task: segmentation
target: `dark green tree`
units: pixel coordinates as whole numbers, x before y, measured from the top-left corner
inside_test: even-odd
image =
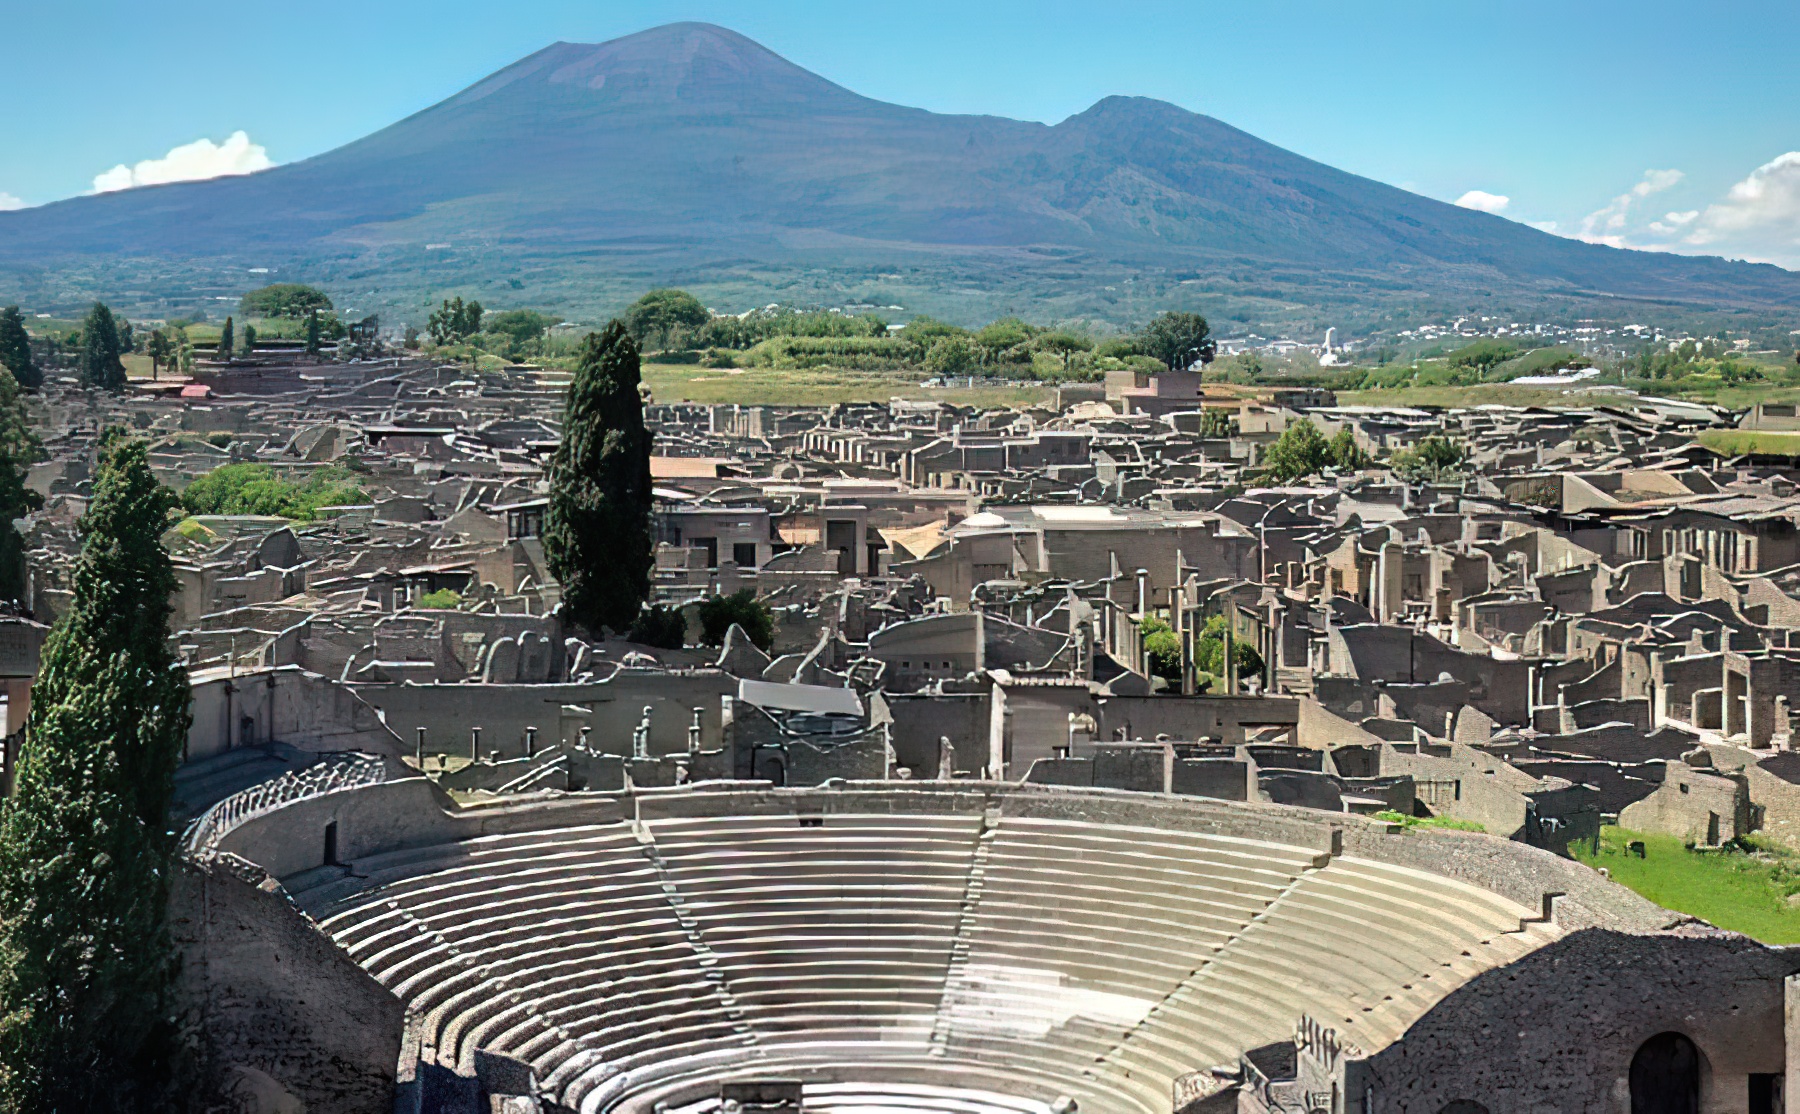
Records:
[[[41,495],[27,486],[30,465],[42,457],[42,446],[34,431],[19,387],[9,374],[0,369],[0,599],[21,600],[25,594],[25,552],[23,540],[12,522],[43,506]]]
[[[1226,619],[1222,614],[1208,617],[1195,643],[1195,663],[1198,670],[1220,677],[1224,675],[1224,655]],[[1259,674],[1264,670],[1264,662],[1256,648],[1240,638],[1233,638],[1232,643],[1232,655],[1237,675],[1240,679]]]
[[[242,338],[239,350],[244,355],[252,355],[256,342],[257,334],[253,325],[247,323],[243,329]]]
[[[1405,478],[1417,481],[1439,481],[1459,471],[1467,457],[1467,450],[1463,444],[1447,436],[1434,434],[1423,438],[1412,448],[1395,454],[1391,462],[1393,470]]]
[[[19,307],[13,304],[0,311],[0,365],[10,372],[17,384],[28,389],[35,389],[42,384],[42,371],[35,365],[30,341]]]
[[[1288,482],[1316,473],[1331,463],[1330,447],[1323,436],[1309,419],[1302,417],[1289,424],[1279,439],[1269,449],[1265,462],[1269,476],[1278,482]]]
[[[105,303],[96,302],[83,321],[81,332],[80,372],[83,384],[88,387],[117,391],[126,386],[126,373],[121,361],[122,349],[117,320]]]
[[[1234,424],[1229,411],[1219,408],[1207,408],[1202,410],[1199,426],[1199,432],[1202,437],[1214,439],[1222,439],[1232,437]]]
[[[308,313],[305,321],[304,336],[304,351],[310,356],[319,356],[322,350],[321,325],[319,311],[315,309]]]
[[[699,606],[698,615],[702,628],[702,641],[708,645],[722,645],[730,627],[735,624],[743,628],[754,644],[766,652],[773,644],[774,629],[773,618],[769,608],[748,588],[729,595],[716,595],[705,598]]]
[[[662,288],[649,291],[624,311],[622,321],[635,340],[647,348],[653,338],[660,349],[667,349],[673,337],[682,329],[698,329],[711,319],[710,311],[696,298],[682,289]]]
[[[219,342],[217,348],[217,357],[222,360],[229,360],[233,354],[235,341],[233,317],[228,316],[222,328]]]
[[[240,302],[240,310],[248,317],[304,319],[312,311],[330,311],[333,307],[331,300],[321,291],[307,285],[288,283],[277,283],[245,293]]]
[[[650,456],[652,440],[644,425],[638,348],[623,323],[616,320],[584,338],[565,404],[561,439],[549,469],[550,490],[543,541],[549,566],[560,582],[566,614],[572,622],[594,630],[604,625],[622,633],[631,629],[649,592],[652,561]]]
[[[472,301],[466,304],[458,296],[443,301],[439,309],[433,312],[428,321],[428,331],[433,344],[446,345],[458,342],[480,331],[483,309],[479,302]]]
[[[507,338],[509,345],[509,354],[524,354],[542,339],[548,329],[557,320],[530,310],[509,310],[490,314],[483,331]]]
[[[1345,425],[1329,440],[1328,449],[1331,466],[1344,471],[1356,471],[1367,467],[1371,462],[1370,456],[1357,442],[1349,426]]]
[[[664,649],[681,649],[686,643],[686,620],[680,608],[661,605],[651,605],[644,608],[635,620],[627,637],[632,642]]]
[[[940,375],[962,375],[971,371],[975,364],[975,352],[969,340],[962,336],[951,335],[938,340],[932,345],[924,360],[924,368]]]
[[[1078,334],[1066,331],[1055,331],[1038,335],[1032,342],[1034,348],[1060,358],[1065,374],[1069,371],[1072,358],[1076,353],[1090,351],[1093,347],[1093,341]]]
[[[162,363],[172,363],[176,355],[176,348],[166,332],[159,330],[152,332],[146,343],[146,352],[152,363],[153,379],[155,379]]]
[[[1161,677],[1173,684],[1179,684],[1182,677],[1181,641],[1167,621],[1158,616],[1146,615],[1139,621],[1147,664],[1152,675]]]
[[[0,812],[0,1100],[6,1112],[135,1114],[175,1108],[176,1045],[170,990],[175,960],[167,925],[168,891],[176,840],[168,819],[177,767],[190,722],[188,678],[166,641],[175,573],[159,541],[175,498],[151,473],[144,444],[110,431],[103,441],[90,504],[81,524],[86,539],[72,573],[70,605],[45,642],[13,796]]]
[[[1206,319],[1198,314],[1171,312],[1160,316],[1148,324],[1136,339],[1139,352],[1161,361],[1171,372],[1186,369],[1196,362],[1209,363],[1217,351]]]

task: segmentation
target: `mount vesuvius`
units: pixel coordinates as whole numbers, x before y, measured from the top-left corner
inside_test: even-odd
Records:
[[[1177,297],[1248,306],[1246,321],[1283,302],[1343,313],[1405,302],[1514,304],[1615,299],[1782,311],[1800,309],[1800,275],[1765,265],[1614,249],[1556,237],[1498,217],[1458,208],[1313,162],[1205,116],[1154,100],[1113,96],[1054,126],[986,116],[943,115],[871,100],[836,85],[723,28],[686,22],[595,45],[556,43],[423,111],[334,151],[248,176],[141,188],[0,214],[0,286],[55,285],[186,266],[214,276],[257,264],[355,290],[358,306],[411,312],[435,292],[511,289],[516,299],[581,313],[666,281],[762,300],[898,298],[954,315],[1046,303],[1065,313],[1125,318]]]

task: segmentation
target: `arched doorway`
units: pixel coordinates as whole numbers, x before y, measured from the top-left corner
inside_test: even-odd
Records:
[[[1651,1037],[1640,1046],[1632,1060],[1629,1078],[1632,1114],[1700,1114],[1700,1054],[1693,1042],[1682,1033],[1666,1032]]]

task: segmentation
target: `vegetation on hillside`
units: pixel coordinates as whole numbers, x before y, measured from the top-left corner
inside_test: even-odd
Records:
[[[0,1110],[134,1114],[183,1108],[170,995],[176,959],[168,934],[167,905],[176,839],[167,819],[189,723],[189,679],[168,643],[169,601],[177,585],[169,558],[158,541],[175,498],[152,475],[144,445],[111,431],[103,444],[68,607],[45,642],[14,794],[0,809],[0,1025]]]
[[[363,504],[368,498],[352,473],[338,468],[320,469],[298,482],[280,476],[271,465],[258,463],[224,464],[193,480],[181,494],[181,504],[190,515],[268,515],[300,520],[313,520],[324,507]]]
[[[1572,845],[1576,859],[1596,868],[1605,868],[1613,879],[1659,905],[1706,920],[1719,928],[1743,933],[1769,944],[1800,944],[1800,854],[1756,833],[1717,849],[1689,847],[1673,836],[1641,833],[1610,826],[1602,829],[1598,854],[1586,845]],[[1641,858],[1628,849],[1632,842],[1642,842],[1645,854]]]
[[[648,292],[625,309],[618,319],[632,338],[655,362],[730,370],[837,370],[870,372],[919,371],[936,377],[1015,381],[1093,380],[1112,370],[1155,371],[1212,359],[1214,344],[1206,319],[1192,313],[1169,313],[1155,319],[1137,334],[1100,340],[1079,329],[1034,324],[1009,315],[974,330],[921,315],[896,328],[876,314],[814,311],[776,304],[739,315],[715,315],[694,296],[680,289],[662,288]],[[438,357],[476,362],[486,355],[572,369],[579,360],[579,339],[558,332],[555,318],[526,308],[492,312],[453,296],[433,312],[422,344]]]

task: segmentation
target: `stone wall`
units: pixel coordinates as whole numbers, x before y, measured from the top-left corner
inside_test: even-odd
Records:
[[[207,1093],[239,1114],[275,1114],[296,1099],[308,1110],[347,1114],[390,1114],[405,1013],[399,1000],[352,961],[268,883],[255,884],[262,875],[247,864],[216,860],[204,865],[182,861],[174,874],[170,902],[172,934],[182,957],[176,999],[200,1046],[200,1064]]]
[[[623,669],[605,681],[585,684],[440,685],[366,684],[353,686],[360,697],[384,712],[387,725],[410,747],[417,726],[427,727],[427,752],[466,756],[472,727],[482,727],[481,750],[512,758],[523,753],[525,727],[538,726],[540,743],[555,737],[561,721],[561,705],[572,704],[591,707],[589,748],[606,753],[630,754],[632,734],[645,706],[652,707],[650,749],[655,755],[686,752],[693,708],[702,708],[702,744],[711,750],[721,744],[721,697],[736,693],[737,678],[712,670],[681,674]]]
[[[1434,1114],[1456,1100],[1475,1100],[1494,1114],[1546,1111],[1630,1114],[1629,1067],[1643,1041],[1670,1030],[1690,1037],[1702,1053],[1702,1110],[1712,1114],[1744,1110],[1749,1073],[1781,1073],[1785,1064],[1783,980],[1800,968],[1800,953],[1768,948],[1735,934],[1703,933],[1640,936],[1596,929],[1577,932],[1503,968],[1485,972],[1429,1010],[1396,1044],[1346,1068],[1345,1092],[1359,1114]]]

